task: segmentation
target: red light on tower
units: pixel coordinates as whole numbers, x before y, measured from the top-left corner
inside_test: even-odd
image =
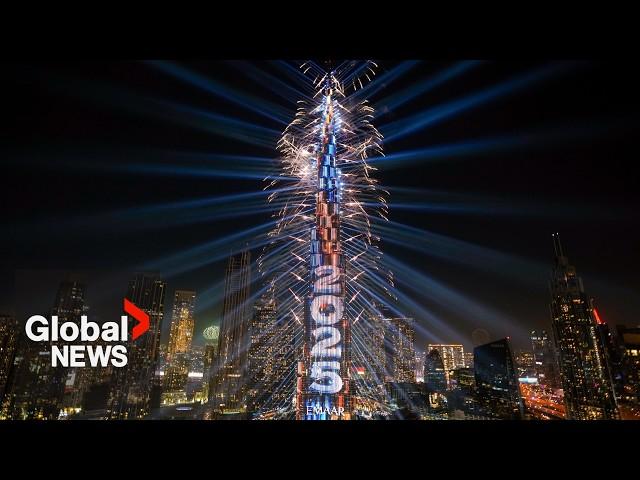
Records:
[[[597,311],[597,309],[593,308],[594,316],[598,325],[600,325],[604,323],[601,319]]]

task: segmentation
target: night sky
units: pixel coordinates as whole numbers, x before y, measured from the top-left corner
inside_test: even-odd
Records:
[[[431,340],[462,343],[472,348],[472,331],[484,328],[493,340],[510,335],[518,347],[525,347],[528,329],[550,328],[547,283],[553,259],[551,234],[559,231],[567,256],[576,267],[605,322],[639,324],[640,248],[638,177],[637,173],[638,75],[626,63],[574,62],[512,62],[396,61],[376,60],[379,68],[368,97],[377,111],[374,122],[385,137],[386,161],[379,161],[377,176],[390,192],[390,219],[398,233],[382,239],[382,250],[399,263],[395,273],[399,289],[451,328],[443,332],[421,311],[406,310],[420,323],[418,347]],[[88,302],[101,319],[118,315],[130,271],[154,268],[167,279],[169,287],[165,323],[168,328],[173,289],[183,288],[206,292],[196,315],[198,335],[206,325],[218,322],[224,257],[249,237],[233,235],[269,221],[268,212],[256,208],[264,197],[251,198],[248,208],[239,199],[207,206],[169,204],[261,191],[280,133],[296,111],[297,94],[306,88],[292,61],[213,61],[153,63],[117,62],[17,63],[4,67],[3,95],[2,161],[5,165],[0,200],[3,218],[0,239],[0,311],[14,312],[19,320],[51,308],[58,282],[70,274],[88,282]],[[219,254],[198,256],[184,272],[174,274],[166,258],[212,241]],[[430,279],[423,284],[405,265]]]

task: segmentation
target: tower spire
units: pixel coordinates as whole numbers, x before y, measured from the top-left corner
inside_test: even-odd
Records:
[[[564,254],[561,243],[559,233],[555,232],[557,233],[552,234],[554,248],[554,252],[557,258],[558,257],[564,257]]]
[[[564,253],[562,247],[562,246],[560,238],[559,233],[556,233],[556,237],[558,245],[558,248],[560,256],[564,257]]]

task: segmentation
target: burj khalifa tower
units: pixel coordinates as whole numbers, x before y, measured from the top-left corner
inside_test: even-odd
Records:
[[[337,138],[340,134],[339,114],[334,96],[337,81],[332,73],[324,80],[323,99],[318,113],[321,117],[321,126],[315,158],[317,175],[315,198],[315,223],[310,232],[310,291],[305,307],[303,357],[298,366],[297,405],[297,418],[305,420],[351,419],[351,407],[349,377],[350,347],[350,325],[345,310],[345,269],[340,233],[341,201],[341,173],[336,164],[337,148]]]

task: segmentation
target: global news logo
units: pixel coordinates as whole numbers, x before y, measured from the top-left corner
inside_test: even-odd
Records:
[[[30,340],[36,342],[51,342],[51,365],[65,367],[105,367],[110,364],[114,367],[120,368],[127,365],[128,359],[126,343],[128,339],[128,315],[122,315],[119,322],[106,322],[100,325],[95,322],[89,321],[86,315],[81,316],[79,324],[70,320],[60,324],[58,316],[52,316],[50,321],[42,315],[33,315],[27,321],[25,327],[25,333]],[[130,338],[134,341],[149,330],[149,315],[125,298],[123,304],[123,310],[138,322],[132,329]],[[93,345],[89,343],[73,343],[77,342],[96,342],[100,338],[106,345]]]

